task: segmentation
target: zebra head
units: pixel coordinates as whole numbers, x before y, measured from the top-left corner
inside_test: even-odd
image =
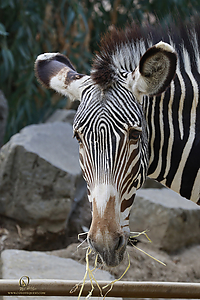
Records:
[[[176,54],[173,48],[168,44],[161,42],[151,47],[146,52],[141,42],[139,48],[134,51],[134,46],[129,43],[116,44],[114,49],[104,42],[103,48],[96,56],[90,76],[77,73],[68,59],[59,53],[48,53],[38,56],[35,66],[36,74],[39,80],[45,87],[54,89],[58,92],[80,100],[80,104],[74,122],[74,134],[80,145],[80,163],[88,188],[88,197],[92,204],[92,221],[88,237],[88,242],[91,248],[96,251],[107,266],[116,266],[122,261],[130,233],[129,226],[129,218],[130,210],[134,200],[136,189],[140,188],[145,180],[148,168],[148,133],[147,126],[144,116],[142,102],[144,95],[151,96],[160,94],[168,87],[175,74],[176,68]]]

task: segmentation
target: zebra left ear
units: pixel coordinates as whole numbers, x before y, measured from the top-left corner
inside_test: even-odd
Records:
[[[135,95],[138,100],[141,102],[143,95],[154,96],[158,95],[165,91],[170,84],[174,77],[176,72],[177,59],[177,55],[174,49],[168,44],[163,42],[159,42],[159,43],[148,49],[142,57],[141,57],[139,65],[134,72],[129,75],[129,80],[128,84],[132,91]]]
[[[81,84],[85,81],[88,76],[81,74],[77,73],[73,66],[67,57],[59,53],[45,53],[38,56],[35,63],[35,72],[36,76],[41,84],[46,88],[50,88],[66,96],[68,96],[72,99],[80,100],[81,96]]]

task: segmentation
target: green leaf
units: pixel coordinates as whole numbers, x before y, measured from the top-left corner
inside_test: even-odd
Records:
[[[1,22],[0,25],[0,35],[5,36],[9,35],[8,31],[7,33],[5,27]]]
[[[78,12],[81,16],[85,26],[86,31],[88,31],[88,27],[87,18],[83,10],[83,8],[79,2],[78,8]]]
[[[75,17],[75,13],[73,9],[71,8],[73,7],[69,7],[68,9],[67,16],[67,24],[65,30],[65,32],[66,34],[69,30],[71,26],[73,21],[74,21]]]
[[[20,53],[22,56],[23,57],[26,59],[28,59],[29,58],[27,45],[20,44],[22,45],[19,45],[18,49]]]
[[[3,59],[4,71],[4,73],[5,71],[4,76],[7,77],[9,70],[9,59],[7,54],[7,50],[3,48],[1,52]]]
[[[9,62],[11,72],[13,70],[15,66],[14,58],[11,51],[8,49],[7,50],[7,54]]]

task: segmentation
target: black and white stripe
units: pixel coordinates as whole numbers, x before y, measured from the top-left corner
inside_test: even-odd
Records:
[[[178,61],[177,74],[169,89],[159,97],[150,98],[144,97],[145,116],[148,124],[149,138],[149,166],[148,175],[162,183],[180,194],[184,197],[198,203],[200,196],[200,158],[199,154],[200,148],[200,103],[199,99],[200,79],[200,54],[198,49],[200,49],[200,31],[190,36],[191,31],[184,31],[184,35],[181,39],[180,45],[170,37],[169,41],[177,51],[179,60]]]
[[[84,175],[90,189],[98,184],[115,185],[122,198],[125,193],[131,194],[132,190],[138,188],[144,183],[146,176],[148,161],[147,141],[145,123],[143,117],[141,105],[134,101],[134,97],[131,92],[126,89],[119,83],[114,84],[112,89],[106,91],[102,91],[91,82],[91,85],[86,88],[82,94],[82,100],[78,109],[74,122],[74,130],[80,142],[80,160]],[[132,127],[143,132],[140,138],[140,145],[138,148],[138,142],[134,143],[129,142],[129,132]]]

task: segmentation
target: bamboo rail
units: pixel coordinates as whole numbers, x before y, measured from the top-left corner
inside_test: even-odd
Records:
[[[200,299],[200,283],[187,283],[165,282],[139,282],[122,281],[118,282],[115,282],[112,289],[105,297],[139,298],[165,298]],[[4,279],[0,280],[0,295],[7,296],[78,296],[80,288],[80,282],[69,280],[36,279],[31,279],[27,276],[23,276],[20,280],[8,280]],[[82,292],[82,296],[87,296],[91,290],[91,286],[90,282],[86,282]],[[92,295],[93,296],[99,297],[100,295],[99,289],[94,282],[94,289]],[[109,284],[109,282],[99,281],[99,285],[101,288]],[[79,287],[72,293],[70,291],[79,283]],[[110,289],[109,288],[103,289],[103,295]]]

